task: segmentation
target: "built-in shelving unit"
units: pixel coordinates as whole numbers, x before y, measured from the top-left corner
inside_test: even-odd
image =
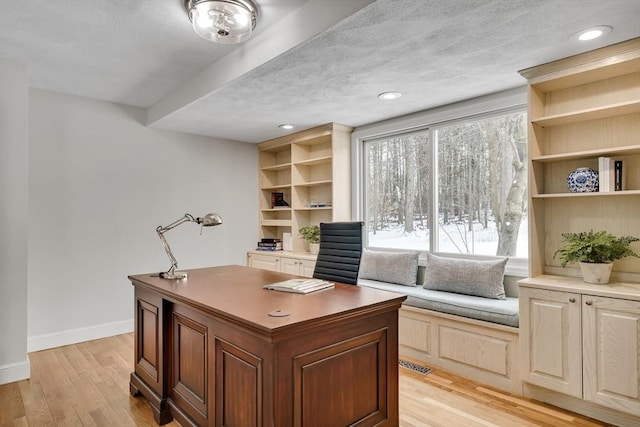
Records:
[[[263,142],[258,144],[259,154],[260,198],[259,202],[260,216],[260,238],[282,238],[282,233],[292,233],[292,252],[302,253],[308,250],[307,244],[298,235],[298,229],[304,226],[317,224],[321,222],[350,221],[350,136],[353,128],[337,124],[328,124],[283,137]],[[272,195],[275,192],[283,193],[284,199],[290,206],[285,208],[272,206]]]
[[[640,38],[577,56],[521,71],[529,83],[529,173],[530,185],[529,189],[530,247],[530,275],[535,277],[542,274],[577,275],[577,269],[562,269],[554,255],[562,242],[561,233],[605,229],[618,236],[627,235],[640,236],[640,117]],[[601,156],[623,161],[624,178],[624,191],[585,193],[570,193],[566,183],[567,174],[579,167],[589,167],[598,171],[598,158]],[[613,278],[640,282],[640,259],[627,258],[616,262]]]
[[[562,268],[554,255],[563,243],[562,233],[605,229],[617,236],[640,236],[640,38],[521,71],[529,83],[529,201],[530,277],[520,281],[520,336],[522,371],[525,395],[617,425],[640,425],[640,385],[637,380],[640,369],[638,326],[640,322],[640,259],[631,257],[615,261],[610,285],[584,284],[577,268]],[[566,181],[567,175],[580,166],[598,170],[598,160],[601,156],[623,161],[623,191],[580,193],[569,193]]]

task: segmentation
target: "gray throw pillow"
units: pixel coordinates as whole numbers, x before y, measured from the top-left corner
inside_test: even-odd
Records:
[[[506,299],[503,281],[505,267],[508,259],[485,261],[445,258],[436,256],[428,253],[426,270],[424,288],[432,290],[446,291],[450,292],[496,299]]]
[[[391,283],[408,286],[416,286],[419,252],[391,252],[364,250],[362,254],[359,271],[359,278]]]

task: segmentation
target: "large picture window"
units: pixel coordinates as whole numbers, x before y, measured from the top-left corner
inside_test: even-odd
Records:
[[[367,247],[413,249],[443,253],[485,256],[502,256],[526,258],[528,245],[526,209],[527,167],[527,141],[526,114],[523,108],[519,110],[432,125],[415,132],[392,135],[364,141],[364,199],[363,208],[367,230]]]

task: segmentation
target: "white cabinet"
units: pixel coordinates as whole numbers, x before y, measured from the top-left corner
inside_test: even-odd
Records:
[[[289,274],[307,277],[312,277],[315,267],[316,256],[306,253],[300,253],[280,251],[271,252],[249,251],[247,254],[247,265],[250,267],[281,272]]]
[[[640,286],[632,284],[596,285],[583,284],[579,279],[553,277],[545,282],[544,277],[520,281],[520,311],[521,345],[523,365],[523,381],[565,394],[629,414],[640,417],[640,297]],[[622,292],[618,297],[616,288],[629,288],[629,293]],[[566,280],[566,287],[558,282]]]
[[[281,269],[280,271],[286,273],[290,274],[303,276],[308,277],[312,277],[314,271],[315,265],[315,260],[302,259],[285,257],[281,257],[280,265]]]
[[[280,271],[280,257],[265,254],[247,253],[247,266],[267,270],[276,271]]]
[[[640,336],[640,301],[633,301],[587,295],[582,295],[583,363],[583,398],[602,405],[640,416],[640,346],[638,340]]]
[[[523,368],[523,381],[580,398],[582,397],[582,353],[580,315],[580,295],[572,293],[525,288],[520,289],[520,323]]]

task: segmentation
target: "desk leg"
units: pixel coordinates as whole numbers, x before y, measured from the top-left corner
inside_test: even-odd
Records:
[[[130,376],[130,392],[132,396],[137,397],[142,394],[149,402],[154,416],[154,420],[160,425],[166,424],[172,421],[173,418],[170,412],[170,409],[166,399],[162,399],[150,388],[141,380],[134,371]]]

